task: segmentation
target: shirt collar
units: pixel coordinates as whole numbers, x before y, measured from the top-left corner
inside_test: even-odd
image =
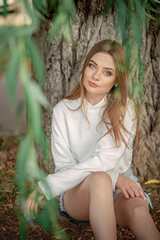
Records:
[[[102,101],[101,99],[97,104],[93,105],[89,102],[88,103],[87,99],[84,98],[84,104],[90,109],[95,109],[100,108],[106,105],[107,101],[107,99],[106,94],[103,99],[102,97]]]

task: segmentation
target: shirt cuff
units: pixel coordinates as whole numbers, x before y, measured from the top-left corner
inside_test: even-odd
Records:
[[[41,190],[45,196],[47,200],[51,200],[53,198],[57,196],[57,195],[54,190],[53,187],[51,187],[48,180],[49,180],[48,177],[49,179],[49,174],[43,181],[39,181],[38,184]]]

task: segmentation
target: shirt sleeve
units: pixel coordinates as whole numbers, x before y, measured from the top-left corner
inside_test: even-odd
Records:
[[[112,173],[112,176],[119,173],[117,171],[113,175],[113,171],[122,157],[126,147],[123,141],[121,143],[121,147],[117,148],[110,134],[105,135],[104,137],[99,140],[96,146],[95,151],[91,157],[83,162],[77,163],[74,159],[67,143],[62,136],[61,133],[58,122],[56,124],[56,118],[57,117],[53,116],[55,121],[52,130],[53,130],[54,140],[52,143],[52,152],[55,160],[56,172],[47,176],[45,180],[49,187],[49,191],[45,186],[45,185],[42,181],[38,182],[41,189],[45,195],[48,200],[59,195],[64,192],[76,186],[86,178],[90,173],[99,171],[108,172]],[[134,135],[132,133],[133,121],[129,111],[126,111],[125,122],[124,124],[129,133],[125,133],[124,137],[127,143],[129,143],[130,135]]]
[[[65,118],[63,111],[60,111],[61,107],[57,106],[59,107],[57,107],[53,109],[52,119],[52,123],[51,142],[51,147],[52,155],[54,158],[55,172],[64,170],[66,168],[76,164],[76,162],[74,158],[70,148],[68,138],[67,140],[68,135],[66,127]]]

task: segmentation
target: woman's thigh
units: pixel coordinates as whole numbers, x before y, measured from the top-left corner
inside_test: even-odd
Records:
[[[117,198],[114,203],[116,220],[117,224],[118,224],[125,227],[129,227],[129,223],[132,222],[132,221],[134,217],[135,216],[141,213],[141,212],[146,213],[144,212],[148,213],[149,211],[148,205],[147,201],[142,199],[141,197],[137,197],[126,199],[122,193],[117,197]]]
[[[63,201],[64,207],[68,214],[73,218],[80,220],[88,220],[89,218],[89,197],[88,180],[88,176],[86,179],[82,181],[79,185],[72,189],[65,192],[64,195]]]
[[[89,220],[89,212],[90,198],[90,194],[94,188],[95,192],[97,188],[99,193],[103,192],[103,189],[107,189],[106,187],[107,183],[109,185],[112,183],[108,174],[103,172],[95,172],[97,173],[92,173],[82,181],[79,185],[72,189],[65,192],[64,195],[63,201],[64,205],[64,207],[67,212],[72,218],[80,220]]]

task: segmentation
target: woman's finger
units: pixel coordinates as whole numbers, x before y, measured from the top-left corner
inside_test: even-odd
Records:
[[[142,189],[141,188],[139,192],[141,197],[145,200],[146,200],[146,197]]]
[[[38,209],[38,204],[39,203],[35,204],[34,209],[34,210],[37,215]]]
[[[38,203],[37,203],[34,201],[32,201],[30,208],[31,214],[34,219],[34,212],[36,212],[38,207]]]
[[[129,196],[127,192],[126,189],[123,189],[121,190],[125,197],[126,198],[127,198],[128,200]]]
[[[140,197],[139,189],[132,187],[132,191],[134,192],[135,197]]]
[[[133,190],[131,188],[127,188],[127,191],[130,197],[133,197],[131,198],[135,197]]]
[[[27,215],[31,215],[33,218],[33,211],[35,208],[35,203],[32,199],[28,198],[26,202],[26,211]]]
[[[28,214],[32,216],[32,208],[33,202],[30,198],[28,205]]]
[[[32,201],[31,199],[27,199],[26,203],[26,207],[25,211],[28,216],[30,213],[30,212]]]
[[[132,189],[136,197],[140,197],[144,199],[145,201],[146,199],[146,197],[143,191],[139,186],[138,188],[136,187],[137,188],[132,187]]]
[[[143,198],[145,201],[146,199],[145,195],[142,189],[137,185],[135,189],[136,189],[135,192],[136,196],[139,197]]]

